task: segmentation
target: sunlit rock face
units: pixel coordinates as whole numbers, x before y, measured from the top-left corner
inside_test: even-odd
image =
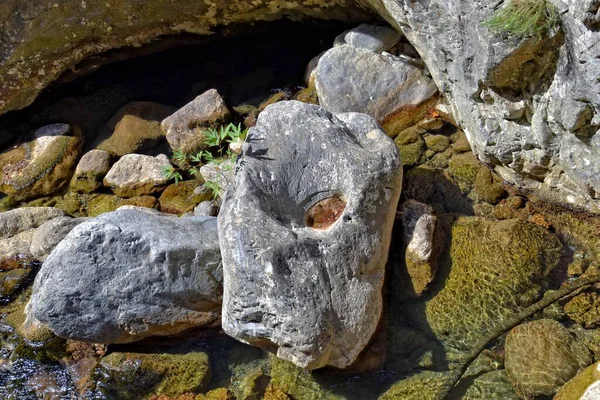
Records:
[[[211,35],[220,26],[261,21],[270,21],[285,17],[296,19],[304,17],[320,19],[333,19],[351,22],[371,19],[371,15],[353,0],[267,0],[263,1],[245,0],[194,1],[174,0],[118,0],[98,1],[60,0],[50,3],[40,0],[5,0],[0,5],[0,29],[3,33],[0,37],[0,114],[29,105],[43,88],[55,80],[63,73],[87,57],[127,46],[136,47],[153,41],[160,37],[184,33]]]
[[[437,85],[452,105],[454,116],[465,131],[474,150],[482,161],[494,165],[502,177],[522,187],[535,190],[549,199],[584,206],[596,212],[600,211],[600,53],[600,18],[598,1],[592,0],[549,1],[557,7],[560,23],[540,40],[529,38],[520,39],[510,35],[490,31],[486,24],[498,7],[498,0],[435,0],[424,2],[401,0],[365,0],[368,4],[397,29],[401,30],[421,55]]]
[[[402,173],[400,158],[396,147],[372,117],[359,113],[331,114],[321,107],[293,101],[284,101],[268,107],[259,117],[257,125],[250,131],[236,170],[235,181],[227,191],[219,217],[219,235],[224,265],[224,282],[223,329],[237,339],[276,352],[279,357],[309,369],[331,366],[341,368],[349,367],[368,343],[378,324],[382,310],[382,289],[393,221],[401,189]]]

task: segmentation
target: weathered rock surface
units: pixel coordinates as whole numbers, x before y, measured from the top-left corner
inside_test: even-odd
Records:
[[[347,31],[339,35],[334,42],[334,46],[338,46],[346,44],[350,45],[354,47],[371,51],[375,53],[381,53],[384,51],[388,51],[398,43],[402,36],[399,32],[389,27],[366,24],[361,24],[361,25],[353,29]]]
[[[402,220],[404,232],[404,242],[406,246],[405,259],[406,266],[416,295],[422,294],[435,277],[435,273],[437,268],[435,257],[434,238],[437,218],[432,207],[414,200],[410,200],[402,204]]]
[[[40,91],[69,68],[74,66],[87,57],[127,46],[139,46],[161,37],[183,33],[210,35],[215,26],[260,21],[269,21],[288,16],[355,21],[364,21],[372,16],[352,0],[320,0],[312,1],[296,0],[292,1],[274,0],[259,2],[248,0],[229,0],[214,2],[165,1],[157,0],[141,3],[131,0],[116,2],[85,2],[70,0],[61,1],[57,7],[49,7],[47,2],[39,0],[8,0],[2,2],[0,9],[0,29],[5,33],[0,40],[0,114],[10,110],[22,108],[31,103]]]
[[[87,220],[87,218],[74,218],[63,216],[47,221],[34,231],[31,239],[30,252],[37,260],[44,261],[51,252],[67,235],[73,228]]]
[[[166,134],[167,140],[172,149],[187,153],[191,153],[205,146],[204,142],[206,129],[225,122],[230,118],[230,111],[222,98],[214,88],[202,94],[167,118],[162,123],[162,128]]]
[[[160,336],[176,334],[188,328],[200,326],[214,326],[219,324],[222,287],[221,259],[218,242],[216,219],[199,217],[179,218],[151,210],[135,209],[122,209],[87,221],[75,227],[47,258],[35,280],[32,297],[28,306],[28,318],[39,320],[59,336],[98,343],[118,343],[131,342],[150,336]]]
[[[166,140],[160,125],[164,118],[173,113],[175,108],[152,102],[137,101],[129,103],[120,109],[110,120],[105,128],[104,132],[96,139],[96,149],[107,151],[111,154],[119,157],[127,154],[134,153],[146,154]]]
[[[510,380],[519,395],[523,398],[534,398],[540,396],[553,396],[559,388],[572,378],[581,370],[589,365],[592,361],[591,355],[587,347],[576,340],[562,324],[553,320],[545,319],[522,324],[512,329],[507,336],[505,346],[505,366]]]
[[[425,2],[386,0],[366,0],[367,4],[406,36],[419,52],[441,91],[450,103],[456,120],[464,129],[475,151],[484,162],[495,165],[504,178],[526,188],[536,189],[547,198],[586,206],[600,212],[600,118],[600,61],[598,4],[596,0],[552,0],[548,2],[558,7],[561,32],[552,32],[544,40],[526,39],[491,32],[485,25],[499,5],[496,0],[436,0]]]
[[[102,181],[103,179],[109,171],[111,166],[111,156],[108,152],[101,150],[91,150],[82,156],[78,163],[70,185],[70,188],[78,192],[90,193],[102,186]]]
[[[437,89],[433,81],[418,67],[388,53],[380,54],[348,45],[343,45],[332,48],[322,56],[315,72],[315,82],[320,104],[333,113],[350,112],[361,112],[371,115],[381,124],[389,135],[394,136],[423,118],[428,108],[433,107],[437,99]]]
[[[2,179],[0,183],[0,191],[19,201],[52,194],[70,181],[82,147],[82,139],[79,130],[66,124],[53,124],[38,129],[30,140],[5,152],[0,155],[0,168],[2,168]]]
[[[225,281],[223,316],[223,328],[232,337],[277,352],[278,357],[310,369],[331,366],[342,368],[350,366],[375,332],[382,310],[382,288],[392,225],[401,188],[402,170],[396,147],[370,116],[354,113],[333,115],[321,107],[286,100],[267,107],[259,117],[256,127],[250,131],[237,167],[234,183],[227,192],[219,216],[219,234],[223,256]]]
[[[30,251],[30,247],[35,230],[47,221],[64,216],[64,212],[58,209],[49,207],[26,207],[0,213],[0,266],[10,269],[19,267],[20,259],[27,259],[33,255]]]
[[[581,400],[586,399],[585,394],[595,394],[597,397],[589,397],[587,400],[597,399],[600,394],[600,385],[598,381],[600,378],[599,363],[591,365],[580,372],[573,378],[563,385],[554,397],[553,400],[567,400],[576,399]]]
[[[171,164],[166,156],[162,154],[156,157],[134,154],[128,154],[119,159],[112,167],[106,176],[103,181],[105,186],[110,187],[117,196],[124,197],[132,197],[146,195],[159,192],[167,186],[169,180],[164,172],[166,168],[171,167]]]

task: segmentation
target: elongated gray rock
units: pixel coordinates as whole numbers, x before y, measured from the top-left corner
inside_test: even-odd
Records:
[[[385,129],[392,136],[409,127],[424,117],[427,109],[435,105],[437,89],[433,81],[417,66],[388,53],[380,54],[361,48],[346,44],[332,48],[322,56],[315,72],[315,82],[320,104],[329,111],[334,113],[349,112],[359,112],[368,114],[375,118]]]
[[[222,269],[217,233],[216,218],[206,217],[179,218],[154,211],[145,211],[138,209],[121,209],[84,222],[75,227],[47,258],[35,280],[32,297],[27,308],[28,321],[40,321],[61,337],[100,343],[127,343],[147,337],[177,334],[189,328],[201,326],[217,326],[220,321],[222,289]]]
[[[361,24],[360,26],[342,33],[335,39],[334,46],[348,44],[356,48],[360,48],[377,53],[381,53],[389,50],[397,44],[403,35],[390,27],[367,24]]]
[[[219,234],[223,258],[224,282],[223,329],[237,339],[276,352],[279,357],[309,369],[331,366],[343,369],[352,364],[375,332],[382,310],[382,287],[393,221],[401,189],[402,171],[397,148],[371,117],[359,113],[331,114],[321,107],[293,101],[283,101],[267,107],[260,115],[256,127],[250,131],[237,166],[234,184],[228,188],[219,216]]]

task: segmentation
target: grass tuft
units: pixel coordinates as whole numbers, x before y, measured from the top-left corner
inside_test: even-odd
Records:
[[[537,39],[541,39],[559,24],[559,19],[558,12],[555,6],[546,0],[509,0],[507,5],[496,12],[494,16],[484,24],[491,30],[496,33],[502,34],[506,33],[520,38],[529,37]]]

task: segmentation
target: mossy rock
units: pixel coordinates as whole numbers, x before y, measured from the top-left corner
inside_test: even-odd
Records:
[[[271,383],[274,390],[285,393],[294,399],[319,400],[340,400],[344,399],[324,389],[315,381],[310,372],[294,365],[288,361],[281,360],[274,356],[270,356],[271,370]]]
[[[581,398],[589,386],[600,379],[597,369],[600,365],[600,363],[595,363],[586,368],[562,386],[552,400],[577,400]]]
[[[395,383],[392,387],[379,397],[379,400],[416,400],[433,399],[440,395],[445,387],[450,376],[450,373],[425,371],[414,375],[406,377]]]
[[[436,153],[440,153],[446,151],[450,146],[450,140],[447,136],[441,135],[426,135],[424,138],[427,148],[432,151]]]
[[[210,391],[205,394],[196,395],[192,400],[238,400],[234,397],[233,393],[226,388],[217,388],[219,389],[214,389]]]
[[[463,193],[468,193],[473,187],[475,183],[477,175],[482,165],[473,153],[464,153],[453,156],[449,161],[448,171],[454,178]]]
[[[452,151],[457,154],[471,152],[471,147],[469,142],[464,132],[459,130],[451,136],[451,141],[453,142],[451,146]]]
[[[118,111],[109,121],[102,134],[97,140],[97,144],[96,149],[103,150],[115,156],[121,157],[127,154],[136,153],[144,154],[152,149],[161,143],[166,143],[165,134],[161,128],[161,121],[175,112],[175,108],[152,102],[136,101],[127,104]]]
[[[568,301],[563,307],[564,311],[568,316],[569,318],[585,328],[596,328],[600,326],[600,296],[595,289],[589,289],[584,292],[577,295]]]
[[[506,194],[506,192],[502,186],[500,178],[493,173],[486,167],[482,165],[476,175],[474,187],[474,193],[477,200],[486,202],[492,204],[497,204]]]
[[[587,347],[575,339],[567,329],[557,321],[546,319],[542,319],[517,326],[508,333],[505,344],[505,352],[506,358],[505,365],[510,381],[521,398],[534,398],[542,396],[552,396],[581,370],[589,365],[592,361],[591,353]]]
[[[420,164],[426,160],[422,159],[424,158],[425,146],[424,142],[420,137],[416,142],[404,145],[398,146],[401,161],[404,166],[409,167]]]
[[[38,197],[47,196],[58,191],[70,181],[83,145],[83,141],[80,130],[65,124],[56,124],[40,128],[36,131],[31,140],[0,154],[0,168],[5,172],[0,185],[0,191],[10,196],[17,201],[23,201]]]
[[[0,301],[4,299],[8,298],[14,294],[27,280],[31,272],[31,269],[16,269],[4,272],[0,271]]]
[[[309,104],[319,105],[318,95],[315,86],[311,86],[301,90],[294,95],[293,99],[302,102]]]
[[[502,369],[488,372],[474,378],[474,380],[470,378],[471,384],[458,396],[454,397],[455,391],[451,394],[450,398],[459,398],[462,400],[489,400],[493,399],[512,400],[519,400],[519,397],[510,383],[506,371]],[[460,384],[456,387],[460,389]]]
[[[519,220],[494,221],[476,217],[459,217],[452,227],[449,265],[450,271],[443,288],[425,304],[426,321],[422,315],[415,315],[425,328],[431,330],[446,346],[461,351],[469,351],[477,342],[511,318],[517,312],[539,300],[545,288],[545,279],[559,262],[562,251],[562,246],[558,238],[541,227]]]
[[[147,399],[154,395],[179,396],[188,393],[197,393],[209,383],[211,373],[208,354],[200,352],[183,354],[121,353],[112,353],[101,360],[97,376],[103,378],[99,386],[108,398],[129,399]]]
[[[157,199],[152,196],[141,196],[124,199],[114,195],[104,194],[100,194],[96,195],[92,195],[87,201],[85,216],[94,217],[104,213],[114,211],[122,206],[128,205],[149,208],[157,209],[159,204]]]
[[[212,199],[212,195],[208,192],[204,192],[197,194],[193,192],[203,183],[197,180],[190,180],[170,185],[163,192],[159,199],[161,212],[163,212],[181,215],[182,214],[193,211],[196,206],[202,202]]]
[[[111,165],[111,156],[108,152],[101,150],[92,150],[83,155],[78,164],[70,184],[70,189],[73,191],[83,193],[92,193],[101,187],[103,179],[110,169]]]

